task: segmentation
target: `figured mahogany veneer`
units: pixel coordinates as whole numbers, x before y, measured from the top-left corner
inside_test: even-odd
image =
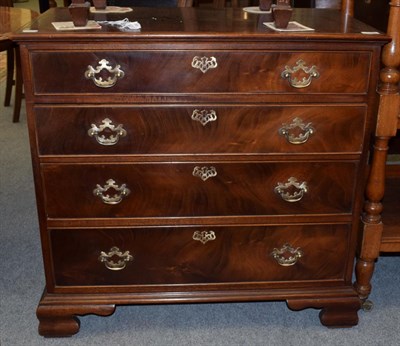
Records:
[[[50,22],[69,20],[67,9],[51,9],[30,26],[39,33],[20,33],[14,37],[20,43],[27,98],[27,106],[46,278],[46,289],[38,307],[39,333],[46,336],[67,336],[79,331],[77,316],[92,313],[104,316],[112,313],[116,305],[133,304],[285,300],[293,310],[311,307],[321,309],[320,320],[326,326],[351,326],[357,324],[360,300],[352,284],[352,277],[370,138],[374,124],[376,84],[381,46],[388,40],[384,35],[363,35],[373,29],[336,11],[298,9],[293,12],[293,19],[316,29],[310,33],[275,33],[261,23],[269,18],[251,14],[243,15],[242,9],[138,9],[122,15],[142,23],[142,31],[126,33],[106,26],[97,31],[57,32]]]
[[[240,105],[169,105],[151,106],[142,104],[131,107],[79,107],[35,106],[35,120],[37,124],[37,139],[39,143],[39,156],[68,155],[113,155],[117,154],[132,155],[165,153],[173,155],[186,154],[221,154],[225,153],[282,154],[315,154],[324,153],[328,155],[345,152],[358,154],[362,151],[363,139],[363,132],[358,130],[366,126],[366,107],[357,105],[306,105],[302,104],[286,105],[248,105],[244,107]],[[111,126],[123,125],[126,134],[118,139],[118,145],[99,145],[95,137],[87,134],[90,129],[104,125],[104,119],[112,119]],[[298,117],[305,125],[309,124],[315,130],[311,140],[301,145],[292,145],[281,132],[284,124],[289,125]],[[212,120],[193,120],[196,115],[213,114]],[[104,137],[108,138],[114,133],[110,130]]]
[[[250,281],[272,287],[296,287],[295,281],[301,281],[297,286],[314,285],[316,280],[333,285],[343,277],[345,269],[343,259],[348,250],[348,240],[351,228],[347,225],[311,226],[297,225],[274,227],[239,227],[235,226],[144,228],[117,230],[70,229],[50,231],[51,247],[54,266],[55,292],[87,292],[92,285],[107,287],[97,287],[103,292],[112,292],[114,285],[148,285],[147,290],[161,289],[158,285],[173,285],[197,283],[202,284],[213,284],[217,289],[219,284],[228,283],[239,288]],[[279,248],[289,238],[299,246],[306,255],[297,265],[283,268],[277,263],[272,254],[275,248]],[[107,269],[105,265],[99,263],[99,249],[105,252],[110,251],[110,242],[123,252],[128,248],[133,259],[126,264],[126,269],[114,271]],[[216,238],[205,243],[193,239],[194,232],[215,232]]]
[[[107,164],[63,164],[59,165],[45,164],[42,167],[43,186],[45,195],[47,217],[52,218],[157,217],[173,217],[241,215],[277,215],[304,214],[351,213],[356,173],[356,165],[352,163],[331,162],[327,163],[293,162],[287,161],[278,163],[272,162],[257,163],[253,162],[230,163],[209,161],[176,164],[166,163],[128,163],[111,165]],[[97,185],[104,187],[109,179],[113,179],[118,187],[125,184],[130,193],[124,197],[120,203],[113,205],[103,203],[101,197],[94,197],[94,191]],[[308,186],[303,198],[296,203],[287,202],[274,190],[280,183],[285,185],[292,176],[301,184],[304,183]],[[196,168],[215,168],[216,175],[204,181],[193,173]],[[111,189],[106,194],[119,194]]]
[[[368,74],[370,58],[370,53],[349,51],[324,53],[320,52],[300,51],[295,54],[288,52],[263,51],[258,49],[254,51],[230,51],[208,50],[206,54],[215,58],[217,63],[222,61],[217,68],[211,68],[212,73],[205,73],[192,67],[193,57],[202,56],[206,52],[192,48],[188,52],[183,45],[180,51],[172,51],[166,47],[161,50],[149,50],[144,47],[139,47],[133,52],[121,50],[100,50],[89,53],[81,51],[71,52],[58,52],[36,51],[32,53],[34,91],[36,95],[87,93],[101,94],[108,93],[220,93],[226,92],[241,93],[338,93],[367,93],[368,79],[348,78],[349,74],[358,76]],[[92,83],[88,83],[81,71],[81,65],[96,67],[92,61],[99,61],[106,56],[110,66],[119,65],[122,71],[126,71],[125,76],[112,88],[100,89]],[[312,60],[314,66],[322,66],[319,70],[318,83],[312,83],[308,89],[295,90],[281,75],[286,66],[295,66],[299,60],[308,61]],[[61,80],[49,77],[55,74],[64,76]]]

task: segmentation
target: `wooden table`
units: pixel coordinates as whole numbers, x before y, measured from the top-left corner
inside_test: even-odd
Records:
[[[12,7],[0,7],[0,40],[8,40],[9,34],[16,31],[24,25],[28,23],[39,14],[34,11],[27,9]]]
[[[10,106],[11,92],[13,83],[14,59],[14,52],[17,56],[16,63],[15,92],[15,96],[13,120],[16,123],[19,119],[20,110],[21,104],[21,100],[23,96],[22,85],[22,78],[19,66],[19,52],[14,50],[16,46],[15,43],[10,40],[10,35],[29,22],[33,19],[38,16],[37,12],[26,9],[11,7],[0,7],[0,52],[7,51],[7,70],[11,73],[7,73],[6,92],[4,102],[4,106]]]

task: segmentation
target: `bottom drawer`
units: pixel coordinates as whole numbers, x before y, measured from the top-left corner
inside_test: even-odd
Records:
[[[292,225],[275,227],[259,226],[174,227],[120,229],[83,229],[51,230],[50,234],[55,282],[56,286],[117,285],[216,283],[310,280],[334,280],[343,279],[347,262],[350,225]]]

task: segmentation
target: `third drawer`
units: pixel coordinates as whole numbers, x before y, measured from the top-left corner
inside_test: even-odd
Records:
[[[42,164],[42,172],[45,195],[46,208],[49,218],[112,217],[178,217],[240,215],[273,215],[347,213],[351,213],[357,174],[357,162],[308,162],[294,161],[292,162],[214,162],[156,163],[92,164]]]

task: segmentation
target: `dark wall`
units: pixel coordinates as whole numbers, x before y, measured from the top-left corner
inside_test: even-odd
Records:
[[[390,0],[355,0],[355,10],[354,16],[364,22],[382,31],[386,32],[388,20],[389,10],[389,4]]]

